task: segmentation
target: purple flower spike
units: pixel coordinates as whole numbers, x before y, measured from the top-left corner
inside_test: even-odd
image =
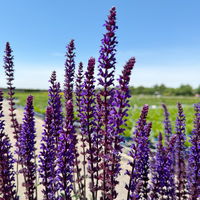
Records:
[[[117,196],[117,193],[115,189],[115,188],[118,183],[117,178],[120,173],[121,168],[120,167],[120,163],[121,157],[120,153],[122,152],[122,145],[123,139],[122,135],[125,129],[122,126],[126,124],[126,120],[124,119],[127,115],[127,111],[128,111],[127,107],[130,107],[129,102],[129,97],[130,97],[128,84],[129,84],[131,72],[134,66],[135,62],[135,58],[131,58],[126,64],[123,69],[122,74],[118,80],[119,82],[118,89],[115,91],[114,96],[113,107],[111,111],[111,114],[109,118],[110,122],[114,126],[111,126],[111,130],[113,138],[114,144],[113,158],[112,169],[113,175],[112,173],[112,178],[111,182],[112,186],[112,197],[114,200]]]
[[[60,96],[61,91],[59,82],[56,82],[56,73],[57,72],[53,71],[51,77],[49,81],[51,84],[50,88],[49,89],[49,97],[48,104],[53,110],[52,112],[53,116],[52,121],[53,119],[54,127],[55,131],[54,132],[55,140],[56,150],[58,147],[59,132],[62,128],[63,120],[62,110],[61,95]]]
[[[83,155],[83,159],[82,163],[83,167],[82,166],[83,171],[83,175],[81,175],[81,169],[78,164],[77,168],[78,166],[77,173],[77,180],[79,189],[79,193],[84,197],[86,196],[86,138],[84,134],[83,135],[81,131],[79,131],[81,134],[81,139],[80,139],[82,143],[81,146],[82,149],[81,154]],[[80,125],[82,123],[79,121],[81,121],[82,105],[83,107],[82,102],[83,94],[82,94],[84,86],[83,85],[83,76],[84,78],[83,71],[83,64],[81,61],[79,64],[78,73],[76,76],[76,87],[75,91],[76,97],[76,104],[77,110],[75,110],[79,113],[77,115],[78,117],[78,121]],[[81,125],[78,127],[80,130],[81,126]]]
[[[81,130],[81,134],[85,137],[89,147],[88,148],[86,152],[87,152],[88,156],[88,170],[90,177],[91,180],[90,185],[90,190],[92,194],[92,198],[95,199],[95,184],[94,179],[96,171],[95,168],[96,159],[97,159],[94,155],[94,151],[95,153],[97,149],[94,145],[94,140],[96,139],[95,134],[95,125],[96,125],[94,121],[95,115],[95,97],[94,74],[95,60],[94,58],[90,58],[88,62],[87,72],[85,74],[85,79],[84,81],[82,95],[83,95],[81,105],[82,103],[82,109],[80,121],[81,121],[81,125],[82,129]],[[86,188],[86,184],[84,184],[85,186]]]
[[[74,132],[75,134],[73,123],[73,105],[71,101],[68,101],[66,105],[67,107],[67,114],[66,119],[67,119],[65,127],[60,133],[59,145],[58,150],[58,167],[57,174],[59,181],[59,185],[61,193],[64,193],[64,199],[66,200],[70,200],[72,199],[71,194],[73,187],[72,185],[73,181],[74,166],[76,153],[75,152],[75,141]]]
[[[112,153],[113,149],[112,144],[112,138],[109,131],[109,118],[111,107],[113,100],[112,96],[114,91],[114,89],[109,88],[114,85],[114,76],[116,60],[115,53],[116,55],[116,45],[117,43],[115,33],[117,28],[116,23],[116,10],[114,6],[110,11],[108,18],[105,24],[106,30],[107,31],[104,35],[102,42],[100,53],[99,62],[99,72],[98,74],[100,78],[98,79],[99,85],[103,87],[100,92],[100,98],[101,110],[97,110],[101,116],[102,123],[101,132],[103,136],[102,144],[103,148],[102,153],[101,151],[102,162],[99,167],[103,169],[103,173],[99,176],[102,182],[102,187],[101,185],[102,193],[102,199],[109,199],[110,194],[112,185],[111,180],[112,168],[111,170],[112,160]]]
[[[65,68],[65,74],[64,89],[64,93],[66,104],[69,100],[73,101],[73,84],[75,68],[75,62],[74,60],[75,56],[74,49],[75,51],[74,40],[71,40],[68,46],[67,47],[66,57]]]
[[[165,120],[163,121],[165,133],[166,140],[166,144],[169,143],[170,138],[172,134],[172,127],[171,122],[169,118],[170,114],[169,113],[166,105],[164,104],[162,104],[162,108],[163,106]]]
[[[186,141],[185,134],[185,117],[182,106],[180,103],[177,104],[178,108],[178,115],[176,121],[176,134],[175,153],[175,158],[176,164],[175,162],[176,178],[176,196],[178,200],[187,199],[186,192],[187,185],[186,187],[186,168],[185,157],[186,159],[185,150],[185,139]]]
[[[174,138],[171,139],[168,144],[168,148],[164,147],[163,144],[163,140],[161,132],[159,135],[159,140],[158,142],[156,155],[155,159],[152,164],[152,187],[151,198],[152,200],[163,199],[166,197],[167,200],[174,200],[175,198],[175,186],[174,181],[173,166],[173,162],[172,153],[175,140]]]
[[[191,140],[190,140],[192,145],[190,148],[189,160],[188,161],[189,166],[188,171],[188,179],[189,185],[190,199],[193,200],[200,198],[200,103],[195,105],[195,113],[194,128],[192,133]]]
[[[16,118],[15,109],[15,104],[14,100],[15,100],[14,96],[15,92],[15,87],[13,86],[14,76],[14,64],[13,59],[14,61],[14,57],[12,54],[13,51],[12,50],[9,43],[7,41],[6,46],[4,60],[4,66],[5,72],[7,79],[8,98],[8,100],[10,108],[9,108],[11,120],[11,126],[14,130],[13,131],[14,137],[17,141],[20,130],[20,127],[18,122]]]
[[[56,159],[56,153],[55,140],[54,136],[55,134],[56,128],[54,124],[54,117],[53,108],[51,107],[47,107],[46,114],[45,124],[45,128],[43,133],[42,136],[39,159],[39,172],[40,176],[42,179],[41,184],[42,184],[44,188],[42,191],[44,196],[43,195],[43,200],[55,200],[56,186],[55,188],[56,178],[56,171],[55,173],[56,167],[55,161]]]
[[[17,196],[16,187],[14,181],[15,181],[14,162],[13,156],[11,152],[11,146],[10,141],[8,137],[5,133],[4,131],[5,125],[4,120],[1,119],[4,117],[2,109],[3,95],[3,93],[0,89],[0,197],[1,197],[6,200],[6,199],[13,200],[17,200],[20,198]]]
[[[75,90],[76,96],[76,101],[77,111],[80,119],[81,105],[82,94],[83,88],[83,64],[84,63],[80,62],[78,70],[78,73],[76,77],[76,92]]]
[[[28,96],[24,114],[23,122],[21,131],[19,135],[19,141],[18,139],[19,145],[19,162],[22,166],[21,172],[23,173],[24,178],[24,182],[23,186],[27,189],[25,193],[27,197],[28,200],[34,200],[37,198],[36,189],[36,165],[35,161],[36,157],[35,152],[35,142],[36,144],[35,137],[36,137],[35,132],[35,124],[33,106],[33,96]]]
[[[11,119],[11,128],[13,128],[13,131],[14,137],[16,140],[16,152],[17,152],[19,147],[17,146],[18,144],[18,139],[21,127],[17,120],[15,110],[15,96],[14,98],[15,92],[15,87],[13,86],[14,76],[14,64],[13,59],[14,61],[14,57],[12,54],[12,50],[9,43],[7,41],[6,46],[4,60],[4,66],[5,72],[7,79],[8,98],[9,108],[10,113],[9,115]],[[18,192],[19,184],[19,179],[18,175],[19,169],[18,160],[17,158],[16,177],[16,182],[17,190]]]
[[[142,112],[136,126],[135,133],[134,131],[133,145],[131,146],[131,150],[128,154],[132,157],[132,161],[129,162],[129,164],[132,168],[132,170],[127,172],[126,174],[130,177],[129,184],[130,185],[126,185],[126,189],[128,190],[127,200],[133,199],[139,196],[140,198],[144,199],[148,199],[148,194],[149,190],[148,183],[149,177],[148,179],[149,169],[149,158],[150,152],[149,145],[149,141],[148,137],[149,137],[152,125],[151,123],[146,123],[146,119],[148,112],[148,105],[144,105]],[[138,186],[138,183],[140,183],[140,186]]]

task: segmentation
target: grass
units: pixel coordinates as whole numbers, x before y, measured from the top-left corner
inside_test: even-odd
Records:
[[[164,103],[167,105],[170,115],[170,119],[172,123],[173,129],[174,132],[175,130],[175,124],[177,113],[177,109],[176,105],[178,101],[179,102],[183,105],[184,112],[186,116],[186,134],[190,134],[193,128],[193,124],[194,112],[193,105],[200,102],[200,98],[194,97],[179,97],[175,96],[169,97],[144,96],[135,96],[131,97],[130,102],[131,106],[129,110],[129,116],[127,119],[127,126],[126,133],[125,131],[126,136],[131,136],[133,131],[134,131],[133,128],[136,123],[136,122],[139,117],[141,109],[144,104],[148,104],[150,107],[148,117],[149,122],[153,122],[152,128],[152,132],[151,136],[153,137],[157,137],[159,133],[159,132],[163,132],[163,119],[164,121],[163,110],[160,104]]]
[[[152,132],[151,137],[157,137],[158,133],[163,131],[163,123],[162,123],[164,119],[163,114],[163,110],[161,106],[162,102],[166,104],[170,113],[170,118],[172,122],[174,132],[177,110],[176,106],[177,102],[182,103],[186,117],[186,129],[187,134],[190,134],[193,128],[193,121],[194,113],[193,104],[200,102],[200,98],[196,97],[180,97],[174,96],[164,97],[166,96],[161,97],[151,96],[138,95],[136,96],[132,96],[130,100],[130,104],[131,106],[129,110],[129,116],[127,119],[127,127],[125,133],[126,136],[129,137],[131,136],[134,130],[133,129],[139,117],[141,109],[144,104],[148,104],[150,107],[148,118],[149,122],[153,122]],[[31,91],[33,92],[16,92],[17,104],[24,107],[25,105],[26,99],[28,95],[34,95],[34,105],[35,111],[44,115],[47,104],[48,98],[48,92],[38,92]]]

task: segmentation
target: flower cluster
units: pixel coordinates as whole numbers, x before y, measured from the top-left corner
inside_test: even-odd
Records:
[[[112,7],[105,23],[106,32],[103,36],[98,63],[98,78],[96,83],[95,76],[95,58],[91,57],[88,61],[87,68],[84,73],[82,61],[80,62],[75,83],[74,79],[75,65],[74,40],[71,40],[67,47],[65,67],[65,73],[63,96],[60,84],[57,80],[54,70],[49,81],[48,99],[40,145],[39,155],[36,154],[36,136],[33,101],[33,96],[28,96],[26,103],[22,125],[19,125],[15,114],[14,89],[13,83],[14,75],[12,51],[8,42],[6,46],[4,64],[7,80],[10,109],[11,123],[14,130],[14,136],[17,140],[15,150],[11,145],[9,137],[5,130],[4,116],[2,110],[3,94],[0,90],[0,199],[7,200],[19,200],[19,177],[24,179],[22,185],[25,191],[26,199],[31,200],[89,200],[113,200],[119,197],[117,188],[122,174],[122,155],[126,150],[124,146],[124,136],[128,114],[131,110],[129,103],[130,94],[129,89],[130,78],[135,62],[135,58],[131,57],[124,66],[122,73],[116,81],[114,75],[116,67],[116,47],[117,43],[116,34],[117,27],[116,22],[116,8]],[[142,109],[141,114],[134,128],[132,142],[129,148],[129,160],[127,164],[126,176],[128,180],[124,189],[128,193],[123,196],[128,200],[197,200],[200,196],[200,104],[195,105],[194,127],[190,139],[191,145],[187,150],[186,143],[186,120],[182,105],[177,103],[178,110],[175,130],[172,130],[170,115],[166,105],[162,105],[164,112],[164,131],[158,135],[158,141],[150,136],[153,124],[148,121],[149,106],[145,104]],[[17,153],[18,159],[14,159],[12,152]],[[17,169],[13,170],[16,163]],[[39,197],[37,190],[41,192]],[[74,83],[76,87],[74,92]]]

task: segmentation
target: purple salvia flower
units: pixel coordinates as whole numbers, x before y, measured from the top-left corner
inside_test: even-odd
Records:
[[[195,105],[195,114],[194,127],[190,141],[192,145],[190,148],[190,151],[188,163],[188,180],[189,184],[190,200],[195,200],[199,198],[200,198],[200,103],[199,103]]]
[[[24,179],[24,184],[23,184],[26,189],[25,193],[28,200],[35,200],[37,199],[36,186],[35,187],[36,181],[36,168],[35,157],[36,159],[35,152],[35,142],[36,144],[35,137],[36,137],[35,132],[35,126],[33,102],[33,96],[28,96],[25,109],[22,127],[21,131],[19,135],[18,143],[19,149],[19,162],[22,166],[21,172],[23,173]]]
[[[102,152],[103,147],[102,146],[103,135],[101,133],[101,128],[103,124],[101,118],[102,116],[100,112],[96,112],[102,110],[102,106],[100,96],[99,94],[96,94],[96,102],[95,117],[94,121],[96,122],[96,126],[95,131],[93,142],[94,143],[93,145],[95,148],[95,150],[93,154],[95,158],[95,166],[94,170],[96,171],[94,174],[94,179],[95,177],[96,181],[94,189],[96,191],[95,198],[96,200],[98,195],[98,191],[100,188],[99,180],[100,170],[101,170],[100,166],[102,159],[100,155]]]
[[[75,62],[74,60],[75,56],[74,49],[75,51],[74,40],[71,40],[67,47],[66,46],[67,50],[65,57],[66,55],[65,69],[65,73],[64,90],[64,95],[66,103],[66,105],[69,100],[72,101],[73,101],[73,84],[75,68]]]
[[[75,160],[75,144],[74,140],[75,140],[74,134],[75,132],[73,122],[73,105],[71,101],[68,101],[66,105],[67,106],[67,110],[66,123],[64,128],[60,133],[59,143],[58,150],[58,167],[57,174],[59,181],[59,185],[61,193],[65,193],[63,199],[66,200],[70,200],[72,199],[71,194],[73,187],[72,183],[73,183],[74,164]]]
[[[109,118],[111,124],[113,124],[110,131],[112,132],[112,133],[114,144],[113,158],[112,169],[113,174],[111,178],[112,190],[112,197],[114,200],[117,196],[117,193],[115,189],[115,188],[118,183],[117,178],[120,172],[120,163],[121,157],[120,153],[122,152],[122,145],[123,139],[122,135],[125,129],[121,126],[125,125],[126,120],[124,119],[127,115],[128,107],[130,107],[129,102],[130,95],[129,90],[128,84],[129,84],[131,72],[134,66],[135,62],[135,58],[131,58],[126,64],[123,69],[122,74],[118,80],[119,82],[118,89],[115,91],[114,96],[113,107],[111,111],[111,114]]]
[[[52,107],[53,111],[53,120],[55,132],[54,130],[55,141],[56,148],[57,150],[58,146],[59,132],[62,128],[63,121],[62,108],[61,95],[61,91],[59,82],[56,82],[56,73],[57,72],[53,71],[51,77],[49,81],[51,84],[51,85],[48,92],[49,92],[48,106]]]
[[[70,114],[71,122],[69,123],[73,124],[74,122],[74,112],[68,111],[70,112],[68,115],[67,111],[68,113],[67,107],[68,109],[68,105],[67,105],[69,101],[72,103],[73,103],[73,85],[75,69],[75,62],[74,60],[75,56],[74,49],[75,51],[74,40],[71,40],[67,47],[66,58],[65,67],[65,71],[64,90],[64,94],[66,113],[66,118],[64,123],[68,124],[69,116]],[[79,180],[78,176],[79,176],[78,174],[80,171],[79,165],[80,161],[78,160],[78,156],[79,156],[78,152],[76,149],[77,141],[77,137],[74,131],[73,135],[74,149],[74,153],[75,163],[74,168],[77,175],[77,177]],[[75,181],[74,184],[74,191],[76,195]],[[74,173],[74,180],[76,179]],[[72,107],[73,109],[73,106]]]
[[[112,140],[109,131],[109,119],[110,111],[113,99],[112,97],[114,89],[109,88],[114,85],[114,75],[116,60],[115,56],[116,52],[116,45],[117,43],[115,33],[117,28],[116,23],[116,10],[114,6],[110,11],[110,13],[106,22],[105,25],[107,31],[104,35],[102,42],[100,53],[99,62],[99,74],[98,82],[99,80],[99,85],[103,87],[100,92],[100,98],[102,106],[102,110],[97,110],[101,115],[102,125],[101,129],[101,133],[103,136],[102,144],[103,148],[103,152],[101,152],[102,162],[100,167],[104,170],[103,171],[100,177],[102,181],[102,200],[110,199],[111,180],[111,176],[112,172],[110,167],[112,163]]]
[[[167,106],[164,104],[162,104],[162,105],[164,112],[164,116],[165,118],[163,122],[164,126],[165,137],[166,139],[166,144],[169,143],[170,138],[172,134],[172,127],[170,119],[169,120],[170,115],[168,111]]]
[[[51,107],[47,107],[46,112],[46,116],[44,130],[42,136],[39,159],[39,173],[42,180],[41,183],[43,186],[43,190],[42,190],[44,197],[43,195],[43,200],[55,200],[56,186],[55,187],[56,179],[56,171],[55,173],[56,167],[55,161],[56,159],[56,151],[55,140],[56,138],[54,137],[55,135],[56,128],[54,124],[54,117],[53,108]]]
[[[81,154],[83,155],[83,159],[82,163],[83,167],[83,175],[80,174],[81,170],[79,167],[77,170],[77,179],[79,190],[82,196],[85,197],[86,195],[86,138],[84,134],[80,131],[81,135],[81,142],[82,142],[81,146],[82,150]],[[75,91],[76,97],[76,104],[78,115],[77,113],[78,118],[78,122],[80,125],[80,121],[82,110],[82,100],[83,82],[83,76],[84,78],[83,71],[83,64],[81,61],[79,64],[78,72],[76,76],[76,87]],[[79,127],[80,129],[80,126]]]
[[[171,149],[172,145],[175,143],[174,139],[171,139],[168,144],[168,148],[164,147],[163,144],[163,140],[161,132],[159,135],[159,139],[157,147],[157,150],[154,162],[152,164],[152,179],[151,184],[152,182],[151,199],[154,200],[161,199],[174,200],[175,196],[175,190],[173,168],[173,164],[172,153],[173,149]]]
[[[176,134],[175,153],[175,162],[176,180],[176,199],[178,200],[182,200],[187,199],[186,192],[186,165],[185,145],[185,139],[186,141],[185,134],[185,117],[182,106],[180,103],[177,104],[178,108],[178,115],[176,121]]]
[[[94,76],[95,58],[90,58],[88,62],[88,65],[87,70],[85,74],[85,78],[83,86],[84,88],[82,92],[82,98],[81,105],[82,103],[81,110],[82,112],[80,113],[81,131],[83,135],[85,135],[88,146],[87,152],[88,158],[87,156],[88,162],[88,170],[90,177],[91,180],[90,185],[90,190],[92,194],[92,198],[95,199],[95,184],[94,180],[95,172],[94,168],[96,157],[95,159],[94,153],[96,149],[94,145],[94,139],[96,138],[94,135],[95,123],[94,118],[95,120],[95,90],[94,81],[95,83]]]
[[[15,88],[13,85],[14,77],[14,64],[13,59],[14,61],[14,55],[13,57],[12,52],[13,52],[10,46],[9,42],[7,42],[6,45],[4,60],[4,66],[5,72],[7,79],[8,97],[9,95],[8,100],[10,108],[9,108],[11,120],[11,126],[14,130],[13,131],[14,137],[17,141],[18,137],[18,135],[20,131],[20,127],[18,122],[16,118],[15,109],[15,101],[14,103],[15,97],[14,98],[15,90],[14,92]]]
[[[0,198],[12,200],[18,200],[19,198],[17,195],[15,183],[14,161],[13,154],[12,156],[11,150],[11,146],[10,141],[8,137],[4,132],[5,126],[4,120],[2,119],[4,116],[2,109],[3,95],[3,93],[0,89]]]
[[[15,87],[13,86],[14,76],[14,64],[13,59],[14,61],[14,55],[13,57],[12,52],[13,52],[10,46],[9,42],[7,42],[6,45],[4,60],[4,66],[5,72],[7,79],[8,98],[9,108],[10,113],[9,115],[11,119],[11,128],[13,128],[13,131],[14,137],[16,140],[16,154],[18,151],[18,145],[17,147],[18,141],[18,137],[20,132],[21,126],[18,122],[16,116],[15,109],[15,96],[14,98],[15,92]],[[17,158],[16,163],[17,161],[16,170],[16,181],[17,191],[18,193],[19,183],[19,179],[18,175],[19,169],[18,159],[20,158]]]
[[[134,142],[131,147],[131,152],[130,150],[129,154],[132,158],[134,160],[128,163],[132,167],[132,171],[127,171],[127,174],[130,178],[129,185],[126,185],[126,189],[128,190],[127,200],[129,200],[133,198],[133,196],[137,196],[138,194],[140,198],[142,198],[147,199],[149,190],[148,186],[148,182],[149,178],[148,179],[149,167],[149,156],[150,152],[149,145],[149,139],[148,139],[151,129],[152,124],[146,122],[146,118],[148,113],[148,109],[149,109],[148,105],[144,105],[144,106],[139,119],[137,123],[136,128],[134,132],[134,136],[133,141]],[[141,186],[139,187],[140,189],[136,195],[136,190],[138,182],[140,182]]]

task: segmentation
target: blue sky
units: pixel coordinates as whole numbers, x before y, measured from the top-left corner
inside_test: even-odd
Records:
[[[0,65],[3,66],[3,58],[5,43],[9,41],[14,51],[16,76],[15,83],[16,87],[21,88],[48,88],[48,80],[52,70],[58,71],[58,80],[63,82],[65,45],[72,39],[75,39],[76,49],[76,63],[83,61],[86,66],[88,58],[92,56],[98,59],[100,42],[104,29],[103,24],[111,7],[116,5],[117,11],[117,21],[119,28],[117,32],[118,42],[117,64],[116,77],[119,74],[124,64],[131,56],[135,56],[137,62],[131,78],[131,85],[140,86],[138,85],[150,86],[163,83],[169,86],[176,87],[182,84],[190,84],[194,87],[200,85],[200,19],[200,0],[128,0],[76,0],[72,1],[66,0],[8,0],[0,0]],[[2,66],[0,69],[0,86],[5,86],[5,79]]]

